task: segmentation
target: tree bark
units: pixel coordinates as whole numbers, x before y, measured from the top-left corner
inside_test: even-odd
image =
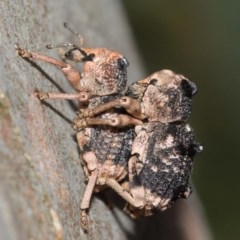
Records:
[[[91,206],[90,212],[91,224],[89,233],[85,234],[80,227],[79,211],[80,201],[85,188],[84,174],[82,170],[74,131],[69,123],[74,118],[75,104],[64,101],[49,101],[43,105],[33,94],[35,88],[48,92],[74,92],[58,69],[40,62],[32,63],[16,56],[13,44],[17,43],[22,47],[59,58],[57,51],[45,49],[45,45],[67,42],[77,41],[72,34],[62,27],[62,23],[66,21],[77,31],[81,33],[84,38],[84,47],[105,47],[122,52],[130,60],[129,79],[133,81],[143,77],[141,64],[133,44],[124,13],[119,2],[109,0],[93,1],[73,0],[68,2],[63,0],[53,1],[41,0],[43,1],[1,1],[0,6],[1,13],[0,18],[0,62],[1,75],[0,80],[0,225],[0,239],[35,239],[144,239],[147,235],[149,239],[211,239],[208,231],[193,200],[177,204],[177,206],[163,214],[154,217],[136,221],[130,219],[122,213],[121,209],[113,204],[113,211],[99,198],[94,197]],[[119,197],[110,195],[111,200]],[[189,231],[189,221],[192,225]]]

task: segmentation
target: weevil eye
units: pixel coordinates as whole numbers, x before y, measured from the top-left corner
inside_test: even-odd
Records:
[[[197,92],[197,88],[195,84],[196,83],[194,83],[191,81],[184,79],[183,79],[181,83],[181,87],[184,92],[185,93],[187,97],[191,97],[195,95]]]
[[[129,66],[129,62],[128,61],[125,57],[122,57],[117,60],[120,71],[121,70]]]
[[[157,81],[158,80],[154,78],[150,80],[149,84],[152,85],[156,85]]]

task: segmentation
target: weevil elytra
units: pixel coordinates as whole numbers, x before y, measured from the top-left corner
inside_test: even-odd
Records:
[[[182,75],[173,72],[169,70],[162,70],[151,75],[144,80],[140,80],[131,85],[128,92],[124,97],[102,105],[93,109],[80,110],[79,116],[82,120],[77,123],[88,126],[96,123],[93,117],[104,111],[116,107],[123,107],[132,116],[145,122],[144,124],[135,127],[136,136],[133,142],[131,156],[128,162],[129,192],[125,192],[125,196],[123,196],[127,202],[125,211],[129,213],[132,217],[147,216],[151,215],[158,211],[162,211],[170,207],[178,198],[187,198],[191,193],[190,180],[193,162],[193,158],[196,153],[202,151],[202,147],[196,140],[192,129],[189,125],[185,123],[191,111],[192,101],[192,96],[196,94],[197,88],[195,84]],[[125,121],[124,126],[129,124]],[[103,123],[108,124],[104,119]]]
[[[52,64],[60,68],[66,78],[78,92],[77,94],[59,93],[48,93],[38,92],[37,95],[40,99],[75,99],[79,101],[81,108],[92,108],[108,102],[122,97],[126,93],[127,87],[127,72],[128,62],[126,58],[117,52],[102,48],[85,48],[70,43],[55,45],[48,45],[48,48],[61,47],[72,47],[65,55],[67,59],[84,63],[81,75],[78,70],[70,64],[35,52],[28,51],[18,46],[15,47],[18,53],[21,57],[33,60],[40,60],[44,62]],[[112,126],[104,126],[92,127],[81,129],[77,126],[74,128],[78,130],[77,138],[81,152],[85,174],[86,174],[87,185],[81,203],[81,224],[84,229],[88,231],[88,222],[87,211],[89,207],[93,191],[98,191],[107,185],[119,192],[118,189],[119,185],[118,182],[123,180],[127,174],[127,162],[131,153],[131,147],[134,136],[134,128],[129,126],[129,122],[133,125],[141,124],[141,121],[125,114],[122,114],[123,109],[116,109],[116,108],[100,114],[100,119],[112,120],[107,124]],[[117,128],[113,127],[126,120],[128,124],[126,127]],[[79,34],[74,33],[67,24],[63,25],[79,37]]]

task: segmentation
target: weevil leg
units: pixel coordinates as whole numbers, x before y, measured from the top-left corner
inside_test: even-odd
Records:
[[[131,216],[132,218],[136,218],[136,217],[141,215],[143,210],[143,214],[145,211],[146,202],[145,197],[145,191],[140,178],[139,177],[139,167],[140,169],[142,168],[142,164],[140,163],[141,166],[139,166],[138,156],[133,155],[130,159],[128,163],[129,179],[129,190],[131,195],[132,195],[136,202],[141,202],[142,204],[142,208],[137,208],[132,205],[128,202],[125,206],[124,211],[125,212]]]
[[[142,120],[146,118],[146,117],[142,112],[141,106],[139,102],[135,99],[130,98],[125,96],[120,99],[119,98],[120,103],[120,107],[123,107],[129,114],[135,118]]]
[[[84,148],[87,148],[90,142],[91,136],[91,129],[89,128],[87,129],[82,129],[78,132],[77,132],[76,136],[79,148],[80,148],[80,151],[84,151]]]
[[[84,91],[81,86],[80,83],[81,78],[79,72],[74,67],[69,64],[64,62],[45,55],[42,55],[38,53],[34,52],[28,51],[25,49],[21,48],[17,45],[16,44],[15,48],[17,52],[21,57],[34,60],[38,60],[49,63],[56,66],[60,68],[63,73],[66,77],[67,79],[74,88],[79,91]]]
[[[140,125],[144,123],[142,121],[127,115],[123,114],[119,114],[119,115],[109,118],[94,118],[78,119],[78,118],[74,120],[74,129],[78,129],[85,128],[95,125],[106,125],[114,127],[119,127],[119,128],[131,125]]]
[[[146,118],[146,117],[142,112],[140,103],[135,99],[133,99],[131,98],[126,96],[119,99],[114,100],[107,103],[101,104],[101,105],[91,109],[80,110],[78,113],[79,118],[93,117],[98,115],[103,112],[113,108],[116,107],[121,107],[125,109],[129,114],[135,118],[142,120]]]
[[[120,99],[118,99],[105,103],[93,108],[81,109],[77,112],[78,117],[81,118],[93,117],[98,115],[104,112],[105,111],[109,110],[115,107],[119,107],[120,105]]]
[[[142,184],[141,180],[138,175],[139,175],[139,165],[137,157],[135,155],[130,158],[128,163],[129,177],[130,193],[132,194],[133,198],[141,202],[144,202],[145,194],[144,188]],[[142,167],[141,165],[140,169]]]
[[[48,93],[42,92],[37,90],[37,91],[34,92],[37,97],[41,100],[48,99],[55,99],[70,100],[74,100],[74,99],[78,100],[78,101],[83,103],[88,101],[89,100],[89,96],[87,92],[81,92],[74,94],[75,93],[70,94],[66,93]]]
[[[144,202],[138,199],[136,199],[127,191],[114,179],[110,178],[106,180],[106,185],[110,187],[111,188],[125,200],[131,205],[136,208],[140,209],[144,206]]]
[[[98,174],[98,173],[97,169],[96,169],[92,171],[90,176],[89,177],[88,183],[86,188],[84,194],[81,204],[80,208],[81,210],[81,225],[85,231],[88,231],[89,227],[88,220],[88,216],[87,211],[89,208],[91,198],[93,193],[94,187],[95,186]]]

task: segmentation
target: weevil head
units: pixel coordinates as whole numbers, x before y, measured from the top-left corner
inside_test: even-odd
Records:
[[[103,48],[90,49],[88,48],[77,48],[77,47],[68,51],[65,55],[68,59],[80,62],[84,62],[82,73],[81,86],[89,91],[92,96],[106,96],[115,94],[119,95],[124,94],[126,90],[127,78],[127,68],[129,64],[126,58],[119,53]]]
[[[143,80],[138,81],[137,84],[145,87],[142,99],[142,104],[144,112],[149,118],[152,121],[158,121],[166,123],[169,122],[181,121],[185,121],[189,116],[191,112],[192,101],[192,97],[197,93],[197,88],[195,84],[181,74],[177,74],[170,70],[162,70],[151,75],[147,78]]]

